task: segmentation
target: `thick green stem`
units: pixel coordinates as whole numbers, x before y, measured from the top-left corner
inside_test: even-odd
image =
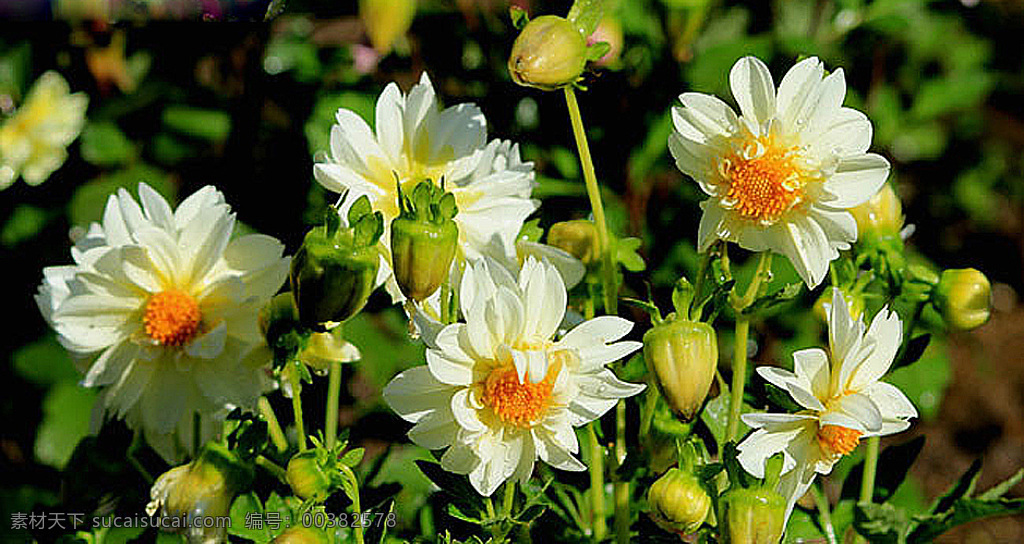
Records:
[[[741,298],[733,300],[733,305],[736,315],[730,410],[726,438],[728,442],[736,439],[740,420],[744,390],[746,381],[747,349],[750,321],[742,312],[756,300],[760,287],[769,274],[771,265],[771,252],[761,252],[756,269],[747,290]]]
[[[258,399],[258,407],[262,416],[267,423],[268,427],[268,432],[273,443],[278,452],[285,452],[288,448],[288,443],[286,437],[274,412],[267,398],[262,396]]]
[[[287,370],[289,383],[291,387],[293,412],[295,421],[298,447],[299,451],[301,452],[306,450],[306,437],[303,419],[301,400],[301,380],[296,365],[302,363],[292,362]]]
[[[325,445],[328,449],[332,449],[335,444],[337,436],[338,416],[342,369],[340,361],[332,361],[330,365],[329,374],[328,395],[326,400],[325,417]]]
[[[361,517],[362,512],[361,509],[358,480],[353,471],[347,466],[339,463],[339,467],[346,478],[350,481],[351,489],[350,499],[352,499],[354,514],[357,518],[358,522],[353,524],[353,528],[355,539],[357,544],[364,544],[364,538]]]
[[[515,479],[510,479],[505,482],[504,487],[503,515],[507,519],[511,519],[516,491],[516,483]]]
[[[619,544],[628,544],[629,536],[630,514],[629,515],[630,484],[629,480],[617,480],[614,485],[615,514],[614,519],[616,534],[616,539]],[[625,401],[620,399],[616,406],[616,439],[614,451],[614,469],[617,470],[625,460],[626,454],[626,410]]]
[[[595,223],[602,262],[602,275],[603,291],[606,313],[612,315],[617,314],[617,290],[614,261],[600,192],[579,107],[575,95],[574,89],[570,86],[565,86],[564,91],[578,152],[583,171],[586,189],[593,213]]]
[[[831,517],[829,504],[827,499],[816,484],[809,487],[819,512],[821,524],[825,531],[827,540],[829,544],[837,544],[836,536]]]
[[[255,461],[256,465],[260,466],[275,476],[278,480],[288,486],[286,470],[269,459],[261,455],[256,457]]]
[[[876,476],[880,439],[877,435],[868,438],[866,446],[865,458],[860,491],[860,501],[870,503],[873,499],[874,484]]]
[[[589,470],[592,507],[592,526],[593,536],[596,541],[600,541],[604,539],[607,532],[607,528],[605,516],[604,486],[604,452],[599,442],[594,426],[599,423],[595,421],[587,425],[586,430],[590,455]]]

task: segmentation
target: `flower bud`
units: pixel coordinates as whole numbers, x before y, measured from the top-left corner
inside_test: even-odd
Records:
[[[318,502],[325,500],[336,487],[317,450],[313,449],[296,454],[289,462],[286,469],[286,479],[293,492],[299,497],[304,500],[312,499]]]
[[[359,14],[374,49],[383,56],[389,53],[396,39],[405,34],[411,26],[416,10],[416,0],[361,0],[359,6]]]
[[[547,239],[548,245],[558,248],[574,256],[588,266],[595,262],[599,255],[597,239],[597,231],[593,222],[588,220],[572,220],[553,224],[548,230]]]
[[[726,544],[777,544],[781,539],[785,526],[786,502],[782,496],[768,487],[731,489],[719,499],[719,511],[722,524],[721,531],[722,542]]]
[[[855,320],[860,319],[864,310],[864,301],[862,296],[848,292],[844,288],[841,292],[849,310],[851,317]],[[814,315],[824,323],[828,322],[828,313],[825,306],[831,305],[832,299],[831,289],[826,289],[814,304],[813,309]]]
[[[307,527],[300,525],[296,525],[290,527],[278,536],[271,542],[274,544],[330,544],[331,540],[328,534],[321,529],[314,527]]]
[[[856,222],[860,236],[877,237],[898,236],[904,222],[901,203],[891,184],[886,183],[881,188],[870,200],[849,210]]]
[[[398,194],[400,213],[391,223],[391,243],[393,268],[396,280],[403,294],[410,299],[420,302],[434,293],[446,279],[458,246],[459,230],[453,219],[458,212],[453,195],[438,187],[428,180],[419,183],[411,195],[403,194],[400,184]]]
[[[546,90],[554,90],[573,83],[579,79],[584,70],[587,59],[587,46],[586,39],[572,23],[564,18],[552,15],[545,15],[532,20],[524,27],[514,43],[508,63],[508,69],[514,81],[518,84]]]
[[[649,330],[643,337],[644,357],[650,373],[654,378],[662,395],[673,412],[686,421],[691,420],[700,409],[710,389],[718,359],[717,339],[714,329],[706,323],[680,320],[661,323]]]
[[[380,212],[372,212],[368,199],[364,195],[353,205],[349,213],[349,227],[341,227],[339,218],[333,210],[328,211],[326,224],[310,230],[292,261],[290,281],[302,325],[317,332],[329,330],[356,314],[365,304],[374,287],[379,263],[379,255],[376,245],[383,230],[383,218]]]
[[[305,347],[298,356],[300,360],[316,371],[326,371],[334,361],[344,363],[356,361],[361,359],[361,353],[357,347],[331,332],[312,333]]]
[[[253,479],[253,469],[216,441],[205,445],[199,456],[189,464],[173,468],[161,475],[154,484],[150,492],[151,500],[146,507],[147,514],[174,517],[187,516],[191,518],[227,516],[235,496],[250,485]],[[225,527],[198,527],[183,528],[190,543],[226,541]]]
[[[945,270],[942,274],[933,296],[933,300],[948,326],[962,330],[971,330],[985,323],[990,316],[991,289],[990,282],[984,274],[974,268]]]
[[[648,491],[647,499],[651,510],[651,517],[660,526],[670,532],[694,533],[704,521],[710,509],[711,499],[693,475],[673,467],[654,483]]]

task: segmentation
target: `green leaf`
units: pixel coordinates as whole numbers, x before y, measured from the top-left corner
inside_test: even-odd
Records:
[[[813,515],[801,508],[794,508],[788,521],[786,527],[784,543],[789,544],[801,544],[807,542],[826,542],[826,538],[816,522]]]
[[[597,27],[609,2],[608,0],[575,0],[566,18],[574,24],[583,36],[590,36]]]
[[[115,123],[109,121],[89,122],[82,132],[80,148],[83,158],[94,165],[104,167],[120,165],[131,161],[135,156],[135,148]]]
[[[518,30],[524,28],[529,21],[529,18],[525,10],[519,6],[513,5],[509,7],[510,17],[514,27]]]
[[[952,528],[969,522],[987,517],[1017,515],[1024,513],[1024,499],[999,499],[990,501],[986,500],[961,498],[953,502],[948,510],[940,514],[930,516],[920,522],[907,539],[908,544],[923,544],[933,542],[938,536]]]
[[[270,529],[266,523],[258,523],[261,521],[266,522],[263,507],[255,491],[247,494],[240,495],[235,499],[230,508],[230,517],[231,521],[228,532],[233,535],[249,539],[258,544],[268,542],[271,538]]]
[[[861,503],[856,506],[854,512],[854,526],[858,533],[866,538],[873,544],[902,544],[907,542],[906,535],[909,524],[908,516],[904,511],[890,504]]]
[[[124,188],[138,200],[137,191],[139,182],[145,182],[171,203],[172,207],[176,199],[176,189],[166,172],[155,167],[137,161],[127,168],[107,173],[80,186],[76,189],[68,205],[69,218],[72,225],[85,226],[92,222],[100,220],[109,197],[119,189]]]
[[[356,448],[346,452],[339,461],[340,463],[350,467],[354,467],[360,463],[365,455],[365,448]]]
[[[107,531],[102,540],[103,544],[127,544],[140,537],[145,530],[143,527],[112,527]]]
[[[524,240],[532,242],[540,242],[540,241],[544,234],[544,230],[539,225],[541,219],[533,219],[525,222],[515,240]]]
[[[449,503],[447,511],[450,516],[465,522],[477,525],[480,525],[484,523],[483,519],[462,512],[455,503]]]
[[[930,420],[938,415],[939,404],[946,388],[952,377],[952,372],[949,357],[946,351],[945,343],[942,339],[933,337],[923,356],[915,364],[897,369],[889,374],[884,380],[900,389],[917,408],[923,420]]]
[[[23,378],[37,385],[46,386],[64,382],[76,382],[82,377],[74,367],[67,352],[56,340],[54,335],[47,335],[16,350],[12,356],[14,368],[17,374]]]
[[[907,344],[903,352],[893,364],[890,371],[910,365],[918,361],[924,354],[931,340],[931,334],[923,334],[911,339]]]
[[[12,248],[32,238],[44,228],[51,216],[46,210],[26,204],[19,204],[12,212],[0,231],[0,242],[4,247]]]
[[[995,500],[1000,498],[1017,484],[1024,479],[1024,468],[1022,468],[1009,478],[985,491],[976,498],[984,500]]]
[[[720,449],[725,443],[731,399],[728,390],[724,389],[719,395],[705,404],[700,416],[701,421],[706,425],[711,432]],[[741,420],[738,425],[737,437],[741,438],[751,429]],[[741,414],[756,412],[753,408],[745,404],[741,407]]]
[[[926,119],[975,107],[983,101],[996,83],[994,77],[988,73],[981,71],[973,71],[951,76],[934,78],[924,82],[914,94],[915,98],[911,110],[911,114],[920,119]]]
[[[910,468],[922,450],[925,442],[925,436],[920,436],[905,443],[888,447],[880,453],[877,464],[877,471],[872,502],[879,503],[887,502],[895,493],[906,477]],[[852,469],[844,480],[841,497],[858,500],[864,465],[862,461]]]
[[[83,388],[73,383],[65,383],[56,384],[47,394],[43,402],[43,420],[38,430],[34,447],[35,456],[41,462],[59,469],[66,464],[79,441],[88,434],[92,408],[97,396],[96,390]]]
[[[932,514],[940,514],[950,509],[954,502],[962,498],[969,497],[975,487],[980,474],[982,463],[980,459],[976,459],[968,469],[958,480],[955,484],[936,500],[931,511]]]
[[[802,292],[803,282],[787,283],[773,292],[754,301],[752,304],[741,312],[745,315],[754,315],[767,313],[790,301]]]
[[[164,126],[173,131],[186,135],[214,143],[222,143],[226,141],[231,129],[231,118],[226,112],[219,110],[202,109],[181,105],[168,106],[163,112],[162,119]]]
[[[312,113],[304,125],[304,131],[310,153],[314,155],[321,153],[327,153],[330,148],[330,140],[331,128],[336,122],[335,115],[338,109],[343,108],[353,111],[368,123],[371,128],[373,127],[375,102],[373,97],[366,94],[354,92],[344,92],[340,93],[325,93],[318,97],[314,105]]]
[[[604,57],[611,49],[611,47],[609,43],[602,41],[603,42],[598,42],[588,47],[586,52],[588,61],[597,61]]]
[[[436,462],[417,460],[416,464],[422,473],[449,496],[453,504],[457,506],[459,511],[468,516],[474,518],[482,517],[484,509],[480,495],[472,486],[466,476],[453,474],[445,470]]]
[[[546,505],[534,505],[528,508],[519,515],[517,521],[525,525],[529,525],[539,518],[549,509]]]
[[[638,250],[642,244],[641,239],[630,237],[628,238],[617,239],[615,247],[616,253],[616,259],[623,267],[632,272],[639,272],[645,270],[646,264],[641,256],[639,255]]]

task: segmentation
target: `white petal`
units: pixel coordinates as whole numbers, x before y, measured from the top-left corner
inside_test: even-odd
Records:
[[[82,380],[81,385],[85,387],[91,387],[107,385],[113,383],[119,379],[129,364],[136,356],[137,348],[133,342],[121,342],[106,349],[91,365],[88,372]]]
[[[887,307],[877,313],[865,335],[865,340],[873,343],[873,350],[858,366],[850,378],[847,388],[852,391],[860,391],[881,379],[889,370],[902,342],[902,327],[898,314],[889,311]]]
[[[568,471],[584,471],[587,467],[559,445],[548,433],[541,430],[535,430],[534,433],[535,440],[534,444],[537,449],[537,453],[540,459],[555,468]]]
[[[793,353],[795,374],[803,381],[809,385],[812,392],[817,399],[827,398],[830,379],[830,368],[827,354],[824,350],[816,348],[803,349]]]
[[[807,105],[817,92],[818,87],[820,86],[823,73],[822,63],[815,57],[809,57],[796,64],[784,75],[778,89],[777,106],[779,117],[790,130],[797,128],[797,121],[806,122],[810,109]]]
[[[449,448],[442,456],[440,462],[441,466],[446,470],[458,474],[468,474],[478,467],[480,461],[470,447],[462,444],[456,444]]]
[[[822,154],[833,153],[841,157],[866,153],[870,146],[873,133],[872,124],[865,114],[851,108],[842,107],[837,111],[832,120],[830,125],[824,128],[823,132],[810,143],[815,154]]]
[[[834,124],[837,115],[845,98],[846,89],[845,76],[842,67],[837,69],[825,77],[820,86],[818,95],[805,129],[808,134],[819,134]]]
[[[878,408],[867,395],[859,393],[851,393],[840,398],[830,404],[830,411],[822,415],[821,419],[822,425],[835,424],[863,432],[875,432],[881,427],[882,416]],[[859,425],[853,426],[845,424],[834,417],[838,414],[842,414],[856,421]]]
[[[436,379],[442,383],[453,385],[468,385],[473,383],[473,374],[472,365],[468,364],[464,361],[453,357],[448,357],[445,353],[438,350],[426,350],[426,356],[427,364],[431,372]]]
[[[418,366],[403,372],[394,377],[384,389],[383,394],[384,399],[390,408],[407,421],[415,423],[431,412],[443,410],[447,410],[450,405],[450,401],[457,388],[439,382],[433,375],[426,366]]]
[[[474,433],[482,432],[487,429],[483,422],[479,419],[476,408],[471,405],[469,397],[470,389],[466,388],[462,388],[455,392],[451,399],[450,405],[452,413],[456,421],[462,428]]]
[[[809,289],[813,289],[821,283],[826,275],[833,250],[829,245],[827,238],[819,225],[805,217],[798,217],[794,221],[780,224],[783,235],[779,237],[780,247],[780,252],[788,258]]]
[[[890,166],[887,160],[879,155],[872,153],[842,158],[839,163],[836,171],[823,185],[825,191],[830,197],[821,201],[832,208],[850,208],[865,202],[875,195],[888,177]]]
[[[864,392],[877,406],[883,418],[887,419],[906,418],[918,417],[918,412],[906,395],[896,387],[890,384],[883,382],[877,382],[868,387]]]
[[[740,107],[743,116],[763,126],[774,116],[776,108],[776,99],[774,85],[770,72],[763,62],[754,57],[748,56],[740,59],[733,66],[730,73],[730,84],[733,95]]]
[[[719,240],[719,233],[722,229],[722,224],[725,212],[718,204],[716,200],[711,199],[701,202],[701,207],[703,211],[699,225],[698,232],[698,251],[702,253],[707,251],[714,241]]]
[[[383,151],[389,156],[392,161],[397,163],[401,159],[404,141],[404,128],[402,124],[403,109],[405,100],[395,83],[390,83],[384,90],[378,98],[375,110],[375,128],[378,140]]]
[[[757,429],[746,437],[737,447],[739,452],[737,459],[746,471],[757,478],[763,478],[766,460],[776,454],[785,450],[789,443],[800,434],[802,428],[796,424],[777,430]]]
[[[857,225],[851,213],[845,210],[835,210],[816,205],[810,205],[809,215],[823,231],[831,247],[835,249],[845,250],[850,248],[850,244],[856,241],[858,234]]]
[[[691,92],[680,95],[679,99],[685,108],[673,108],[673,117],[677,125],[685,123],[697,130],[703,135],[705,141],[717,136],[728,136],[738,130],[738,119],[731,107],[715,96]]]
[[[173,212],[165,199],[148,185],[140,182],[138,190],[139,196],[146,216],[157,226],[168,231],[173,232],[175,228]]]

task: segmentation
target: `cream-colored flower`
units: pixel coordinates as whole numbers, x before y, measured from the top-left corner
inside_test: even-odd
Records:
[[[638,341],[616,341],[628,333],[633,323],[615,316],[603,316],[582,323],[556,341],[555,336],[566,310],[566,291],[560,274],[549,262],[527,258],[517,279],[501,265],[491,260],[476,261],[467,267],[460,288],[460,305],[467,322],[448,325],[428,345],[427,364],[398,374],[385,388],[384,397],[391,408],[414,425],[408,436],[417,444],[430,449],[447,448],[440,465],[453,473],[468,474],[471,484],[483,495],[491,495],[501,483],[511,478],[525,482],[530,476],[537,457],[557,469],[579,471],[586,468],[574,455],[580,450],[573,428],[597,419],[613,407],[618,400],[641,392],[645,386],[620,381],[605,365],[629,355],[642,346]]]
[[[710,198],[702,203],[703,212],[698,235],[699,250],[705,251],[715,239],[730,240],[751,251],[772,251],[786,256],[809,287],[816,287],[824,278],[830,261],[857,239],[857,225],[848,210],[872,198],[888,176],[889,163],[879,155],[866,152],[871,143],[872,125],[864,113],[842,106],[847,87],[841,67],[825,77],[822,63],[816,57],[803,60],[790,69],[776,90],[767,66],[753,56],[739,59],[730,72],[731,89],[742,114],[738,115],[722,100],[702,93],[685,93],[680,96],[681,106],[671,110],[675,128],[668,145],[679,169],[693,178]]]
[[[53,71],[47,71],[33,85],[21,107],[0,126],[0,190],[7,188],[20,176],[30,185],[39,185],[64,163],[67,156],[66,148],[80,133],[84,124],[89,97],[83,92],[70,94],[68,84],[61,75]]]
[[[861,438],[888,435],[901,432],[910,426],[909,419],[918,415],[914,406],[898,388],[880,380],[888,371],[901,344],[902,330],[898,316],[884,308],[877,314],[867,330],[861,320],[853,318],[839,289],[833,289],[832,306],[828,309],[830,353],[814,348],[794,352],[794,372],[771,367],[759,367],[758,372],[765,380],[787,391],[803,409],[795,414],[773,413],[744,414],[741,419],[756,430],[739,444],[739,460],[745,470],[758,477],[763,477],[765,460],[781,451],[785,455],[779,492],[788,499],[787,518],[797,500],[807,491],[817,474],[829,474],[837,461],[855,449]]]
[[[529,198],[534,184],[533,164],[521,161],[517,144],[500,140],[487,141],[486,121],[481,111],[474,104],[461,104],[440,110],[430,79],[424,73],[418,84],[405,96],[393,82],[387,86],[378,99],[375,111],[375,134],[360,116],[348,109],[339,109],[331,133],[329,158],[314,165],[315,179],[328,190],[348,194],[340,212],[344,219],[348,208],[359,196],[367,195],[374,209],[383,212],[385,220],[384,246],[390,249],[390,223],[398,214],[396,177],[408,194],[421,181],[430,180],[439,185],[443,179],[447,190],[454,194],[459,211],[454,220],[458,224],[460,254],[475,260],[497,238],[508,253],[508,259],[515,259],[514,242],[525,218],[538,207],[538,202]],[[388,263],[383,262],[378,275],[379,282],[387,280],[387,288],[396,302],[403,299]]]
[[[202,414],[204,442],[221,428],[216,418],[232,406],[253,406],[264,387],[266,358],[255,356],[264,341],[257,325],[257,313],[285,281],[290,259],[282,257],[284,246],[272,237],[257,234],[231,239],[235,218],[220,192],[208,185],[187,198],[173,211],[165,200],[146,184],[139,184],[140,205],[123,189],[108,199],[101,224],[96,222],[72,250],[74,265],[47,268],[36,299],[42,313],[57,332],[59,340],[79,361],[85,387],[104,387],[99,406],[105,416],[124,418],[131,427],[143,430],[148,441],[168,459],[176,459],[191,448],[193,413]]]

